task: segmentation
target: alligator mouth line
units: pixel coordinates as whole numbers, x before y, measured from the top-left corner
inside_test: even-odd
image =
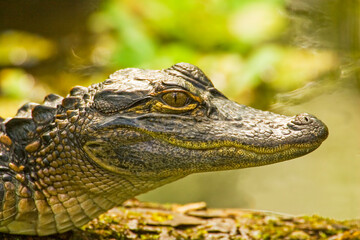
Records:
[[[192,141],[179,140],[174,137],[167,138],[158,135],[159,139],[163,140],[173,145],[189,149],[198,150],[227,149],[225,150],[232,151],[245,150],[245,151],[254,153],[259,154],[272,154],[284,152],[289,152],[289,153],[293,152],[302,151],[309,149],[313,150],[320,146],[320,143],[307,143],[301,144],[297,143],[293,144],[286,144],[278,146],[272,147],[260,147],[252,145],[245,145],[241,143],[237,142],[225,141],[210,141],[206,142]]]
[[[161,140],[175,146],[193,150],[214,150],[224,148],[228,150],[236,149],[237,151],[242,150],[250,153],[259,154],[277,154],[283,153],[296,154],[296,152],[310,152],[314,150],[320,146],[322,141],[316,141],[309,143],[296,143],[290,144],[290,143],[272,147],[264,147],[252,145],[246,145],[239,142],[230,141],[226,140],[222,141],[198,141],[184,140],[178,139],[174,136],[164,133],[158,133],[154,132],[144,129],[135,127],[131,127],[127,126],[126,128],[139,132],[143,133],[155,139]]]

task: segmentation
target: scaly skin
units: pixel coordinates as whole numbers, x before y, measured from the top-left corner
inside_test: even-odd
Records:
[[[0,132],[0,232],[31,235],[46,235],[64,232],[81,226],[100,214],[130,198],[195,172],[213,171],[251,167],[274,163],[298,157],[315,150],[328,135],[327,127],[313,116],[305,113],[290,117],[258,110],[230,101],[216,89],[200,69],[190,64],[180,63],[168,69],[159,70],[126,69],[115,72],[107,81],[87,87],[74,87],[65,99],[53,94],[47,96],[42,106],[32,103],[24,105],[18,112],[17,116],[2,122]]]

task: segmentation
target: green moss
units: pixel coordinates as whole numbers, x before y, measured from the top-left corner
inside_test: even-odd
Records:
[[[160,222],[165,222],[173,219],[174,218],[171,214],[167,214],[162,212],[156,212],[158,213],[153,213],[151,218],[153,221]]]
[[[164,206],[157,204],[141,203],[137,202],[136,205],[126,205],[126,208],[118,208],[92,221],[83,228],[82,234],[93,234],[95,239],[159,239],[161,234],[162,238],[185,239],[214,239],[226,236],[230,239],[250,239],[273,240],[283,239],[296,240],[310,240],[327,239],[331,238],[345,240],[351,240],[360,239],[360,221],[338,221],[317,216],[309,216],[295,217],[283,216],[276,214],[238,210],[234,210],[228,213],[226,209],[217,209],[215,212],[210,210],[194,210],[188,213],[181,213],[164,209],[177,209],[170,205]],[[74,238],[77,239],[87,239],[85,238]]]

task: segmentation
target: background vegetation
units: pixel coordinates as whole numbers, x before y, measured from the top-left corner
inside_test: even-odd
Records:
[[[298,214],[317,214],[339,218],[360,218],[360,148],[359,126],[360,114],[359,79],[360,9],[358,0],[295,0],[291,1],[279,0],[137,0],[80,0],[75,2],[71,0],[40,1],[14,0],[0,2],[0,116],[5,117],[13,116],[20,105],[28,101],[41,102],[46,94],[52,92],[63,95],[74,85],[87,85],[104,80],[111,73],[119,68],[136,67],[159,69],[166,68],[177,62],[189,62],[199,66],[212,80],[217,88],[233,99],[241,103],[286,114],[294,114],[305,111],[310,112],[323,120],[330,127],[330,137],[319,150],[310,155],[297,160],[261,168],[194,175],[139,197],[145,200],[165,202],[176,202],[207,201],[209,206],[254,208]]]

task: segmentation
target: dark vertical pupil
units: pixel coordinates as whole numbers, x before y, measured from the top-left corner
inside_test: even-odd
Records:
[[[180,92],[169,92],[171,93],[166,93],[162,96],[162,100],[167,104],[170,106],[175,107],[183,107],[187,105],[189,97],[188,98],[187,94]]]
[[[172,92],[174,100],[174,101],[176,105],[177,99],[177,93],[175,91],[173,94]]]

